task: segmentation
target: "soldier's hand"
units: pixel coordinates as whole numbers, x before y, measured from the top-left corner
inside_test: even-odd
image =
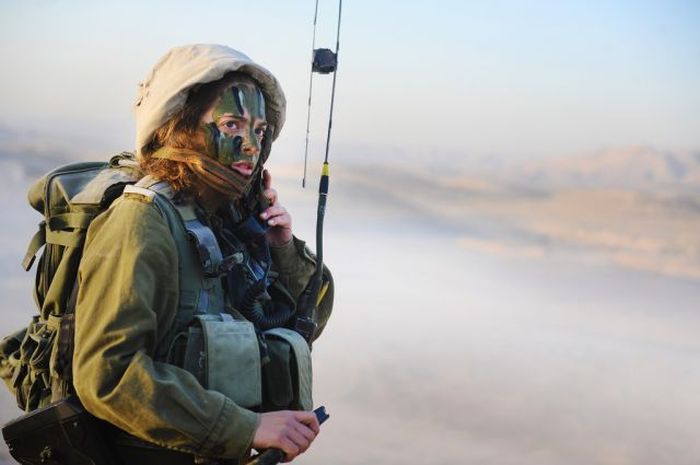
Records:
[[[314,412],[298,411],[277,411],[260,414],[260,422],[254,436],[252,447],[258,450],[272,448],[281,449],[285,454],[285,461],[290,461],[300,454],[306,451],[320,430],[318,421]]]
[[[263,195],[269,200],[269,207],[260,214],[261,219],[265,220],[267,225],[270,227],[267,232],[267,237],[269,242],[272,246],[279,247],[284,245],[292,240],[292,220],[291,216],[283,206],[278,203],[278,195],[276,190],[271,187],[272,182],[272,178],[268,170],[263,170]]]

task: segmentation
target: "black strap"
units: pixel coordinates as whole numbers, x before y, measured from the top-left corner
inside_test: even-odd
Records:
[[[76,279],[67,303],[65,313],[61,318],[58,337],[58,345],[56,369],[57,373],[68,385],[72,385],[72,361],[74,349],[75,327],[75,311],[79,286],[78,280]]]

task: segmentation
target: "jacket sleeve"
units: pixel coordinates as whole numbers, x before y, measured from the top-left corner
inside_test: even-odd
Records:
[[[297,302],[299,298],[310,282],[315,272],[316,258],[302,240],[293,237],[292,241],[281,247],[271,247],[271,254],[273,262],[279,274],[279,279]],[[330,271],[324,264],[323,279],[326,284],[317,307],[315,318],[317,325],[314,339],[319,337],[330,317],[333,305],[334,291],[334,283]]]
[[[76,313],[74,368],[74,387],[79,398],[91,413],[140,438],[162,446],[204,456],[235,458],[242,457],[251,444],[258,423],[258,414],[240,407],[220,393],[204,389],[190,373],[172,365],[157,362],[152,358],[157,346],[173,323],[178,306],[177,250],[166,222],[153,204],[135,199],[120,199],[107,211],[93,221],[88,232],[85,249],[79,272],[80,285]]]

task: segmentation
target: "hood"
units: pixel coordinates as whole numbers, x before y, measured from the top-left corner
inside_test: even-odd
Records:
[[[258,83],[265,97],[268,123],[274,127],[273,139],[277,138],[285,121],[286,99],[278,82],[271,72],[254,62],[246,55],[227,46],[211,44],[197,44],[173,48],[159,60],[143,82],[139,83],[137,99],[134,108],[136,124],[136,153],[140,158],[142,148],[151,142],[154,132],[184,106],[189,92],[195,86],[221,79],[227,72],[238,71],[247,74]]]

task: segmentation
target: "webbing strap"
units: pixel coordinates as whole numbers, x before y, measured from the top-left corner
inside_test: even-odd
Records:
[[[123,189],[123,194],[128,194],[133,193],[138,194],[150,199],[153,199],[155,192],[148,189],[140,186],[138,184],[134,185],[128,185]]]
[[[67,247],[79,247],[83,242],[85,235],[82,231],[78,230],[74,231],[53,231],[49,229],[45,231],[46,239],[46,243],[50,244],[54,244]]]
[[[72,212],[55,215],[48,219],[48,223],[43,221],[39,224],[39,228],[32,238],[29,244],[24,258],[22,262],[22,266],[25,271],[29,271],[35,261],[36,255],[43,245],[48,243],[69,247],[78,247],[83,244],[84,236],[84,230],[87,229],[95,214],[80,212]]]
[[[66,213],[55,215],[49,218],[48,223],[49,229],[54,231],[68,229],[86,229],[94,217],[94,215],[92,214],[80,212],[72,212],[70,213]]]
[[[198,254],[201,262],[202,267],[206,276],[211,277],[218,275],[219,267],[223,260],[223,256],[215,236],[211,228],[207,227],[197,219],[185,221],[185,227],[188,233],[193,239],[196,245]]]
[[[51,315],[51,313],[46,321],[47,326],[53,330],[57,330],[59,329],[61,325],[62,318],[61,316]]]
[[[181,262],[179,268],[180,277],[181,305],[185,294],[197,295],[195,308],[184,312],[181,306],[178,317],[189,315],[185,319],[188,324],[192,317],[191,310],[201,313],[207,313],[212,309],[218,309],[223,303],[223,292],[218,276],[212,277],[222,261],[222,255],[215,236],[212,231],[198,220],[192,206],[187,204],[182,205],[172,202],[173,193],[167,182],[160,181],[150,176],[145,176],[135,186],[151,193],[154,201],[168,222],[171,231],[175,240]],[[186,263],[191,257],[190,248],[194,242],[196,252],[195,256],[200,259],[200,263],[190,265]],[[204,277],[199,276],[203,271]]]
[[[146,175],[137,182],[134,186],[149,190],[152,192],[157,192],[163,195],[169,199],[172,198],[173,193],[169,186],[167,182],[159,180],[151,175]]]
[[[204,288],[199,290],[196,308],[196,312],[199,314],[206,314],[209,310],[210,306],[209,291]]]
[[[35,261],[36,255],[39,250],[46,243],[45,226],[45,222],[43,221],[39,224],[39,228],[32,238],[28,246],[28,248],[24,258],[22,262],[22,266],[25,271],[29,271]]]
[[[176,204],[168,202],[178,212],[187,233],[193,240],[196,245],[196,249],[201,262],[202,268],[207,278],[216,277],[220,276],[219,269],[223,259],[223,255],[213,231],[198,219],[192,206],[187,204],[183,205]],[[173,193],[167,182],[159,181],[152,177],[146,176],[136,184],[135,188],[140,188],[159,193],[171,201]]]

